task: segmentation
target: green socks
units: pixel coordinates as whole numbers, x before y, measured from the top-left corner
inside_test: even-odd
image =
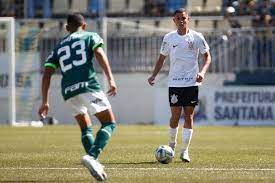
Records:
[[[92,146],[94,142],[94,136],[93,138],[92,127],[90,126],[85,127],[87,128],[81,129],[82,135],[82,136],[81,140],[83,145],[86,152],[87,153],[89,153],[89,151]]]
[[[108,142],[116,126],[116,123],[108,122],[109,123],[104,123],[97,133],[96,138],[93,145],[92,146],[89,152],[89,155],[93,156],[96,160],[98,157],[98,156],[104,148]]]

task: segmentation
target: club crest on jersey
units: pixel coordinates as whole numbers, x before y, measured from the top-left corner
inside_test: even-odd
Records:
[[[195,49],[194,48],[194,42],[190,41],[186,42],[188,43],[188,48],[191,50]]]
[[[178,102],[178,96],[174,94],[172,95],[171,96],[171,103],[174,104]]]

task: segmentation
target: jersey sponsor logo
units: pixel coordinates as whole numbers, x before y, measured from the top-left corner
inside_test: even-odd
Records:
[[[189,77],[185,78],[173,78],[173,81],[189,81],[195,79],[192,77]]]
[[[84,88],[88,86],[88,82],[81,82],[77,83],[73,85],[69,86],[65,88],[65,94],[69,93],[67,92],[72,92],[78,90],[80,88]]]
[[[190,101],[191,104],[193,104],[197,102],[198,101]]]
[[[174,104],[178,102],[178,96],[174,94],[172,95],[171,96],[171,103]]]

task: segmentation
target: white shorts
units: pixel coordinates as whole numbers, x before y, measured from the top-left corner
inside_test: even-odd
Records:
[[[78,115],[79,114],[85,114],[90,113],[88,114],[93,115],[95,114],[111,108],[110,102],[109,101],[103,91],[99,91],[101,92],[91,92],[80,94],[71,98],[64,102],[71,108],[71,110],[74,116]]]

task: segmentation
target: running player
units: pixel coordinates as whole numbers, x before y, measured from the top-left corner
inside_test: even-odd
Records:
[[[97,158],[108,142],[116,126],[115,118],[108,100],[97,81],[96,74],[93,64],[95,57],[105,74],[107,78],[109,86],[108,95],[112,96],[116,95],[117,89],[111,70],[108,59],[103,50],[103,40],[97,33],[85,31],[86,25],[84,18],[81,14],[72,14],[67,17],[67,23],[66,28],[69,33],[69,35],[62,39],[57,45],[48,57],[44,65],[45,69],[42,80],[42,103],[38,112],[41,117],[45,117],[49,111],[48,93],[50,85],[51,77],[56,69],[59,68],[62,75],[61,88],[62,94],[66,104],[71,108],[72,113],[79,125],[82,133],[81,140],[87,155],[83,156],[82,161],[83,165],[87,167],[93,176],[100,181],[105,180],[107,176],[102,166]],[[94,139],[91,120],[88,114],[96,116],[102,125]]]

